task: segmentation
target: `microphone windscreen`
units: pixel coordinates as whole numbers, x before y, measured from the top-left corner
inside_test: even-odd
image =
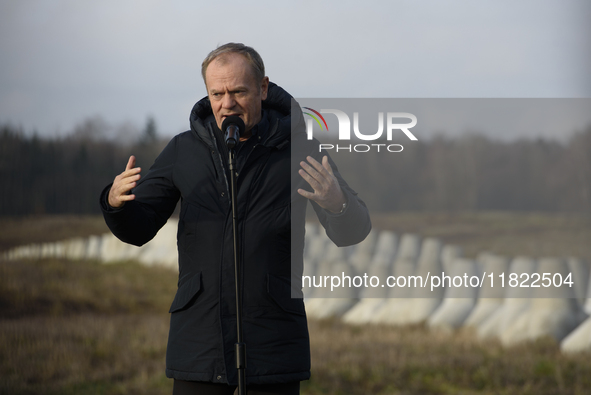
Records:
[[[226,117],[222,124],[222,132],[226,133],[228,128],[230,125],[234,125],[238,127],[240,136],[241,135],[243,135],[245,131],[245,124],[243,120],[238,116],[233,115],[235,116],[232,116]]]

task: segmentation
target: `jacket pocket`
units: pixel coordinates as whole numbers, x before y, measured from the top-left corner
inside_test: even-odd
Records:
[[[169,313],[173,313],[181,310],[185,308],[194,300],[201,289],[201,272],[198,272],[191,278],[182,285],[178,289],[169,311]]]
[[[191,203],[183,202],[181,209],[181,216],[179,220],[178,232],[177,234],[180,250],[189,251],[195,247],[195,241],[200,213],[200,207]]]
[[[271,274],[268,274],[267,283],[267,291],[271,297],[280,308],[286,312],[301,315],[305,315],[305,306],[304,308],[303,298],[291,298],[291,282],[289,277],[279,276]]]

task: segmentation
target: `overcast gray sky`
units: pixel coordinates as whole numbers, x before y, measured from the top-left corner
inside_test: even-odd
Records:
[[[143,127],[148,115],[155,116],[160,132],[172,135],[187,129],[189,112],[196,101],[206,94],[199,71],[202,59],[219,44],[235,40],[253,46],[263,56],[269,77],[296,97],[385,98],[471,97],[488,98],[570,98],[591,97],[591,2],[586,0],[378,1],[253,1],[246,3],[229,0],[223,2],[132,0],[104,0],[95,2],[75,0],[0,0],[0,123],[8,122],[45,135],[65,134],[87,117],[100,115],[111,125],[130,123]]]

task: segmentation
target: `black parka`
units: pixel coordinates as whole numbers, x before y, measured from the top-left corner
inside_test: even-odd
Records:
[[[106,222],[114,234],[124,242],[140,246],[151,240],[172,214],[179,199],[181,203],[178,233],[179,275],[178,290],[170,309],[171,319],[166,361],[166,375],[175,379],[237,384],[234,350],[236,327],[231,205],[225,153],[215,136],[211,107],[206,97],[195,105],[190,116],[191,130],[174,137],[133,191],[137,198],[118,209],[109,208],[107,201],[109,186],[102,193],[101,204]],[[293,112],[295,128],[292,134],[292,97],[281,88],[270,82],[267,99],[262,103],[268,127],[266,133],[251,137],[256,139],[239,168],[237,190],[239,253],[242,265],[244,340],[247,352],[246,383],[259,384],[288,382],[308,379],[310,375],[310,347],[303,299],[290,297],[301,293],[306,199],[297,193],[297,188],[311,189],[297,172],[299,161],[310,155],[320,160],[317,141],[306,138],[302,113],[297,106]],[[333,168],[348,201],[347,208],[340,214],[329,213],[313,203],[314,208],[329,237],[339,246],[357,244],[369,233],[371,226],[366,206],[344,181],[331,160]]]

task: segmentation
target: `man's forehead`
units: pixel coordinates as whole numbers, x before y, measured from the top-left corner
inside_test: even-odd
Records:
[[[225,79],[244,79],[244,82],[254,82],[255,78],[255,73],[252,66],[248,61],[246,57],[237,53],[229,53],[225,54],[222,54],[211,61],[206,70],[206,81],[209,80],[207,77],[215,77],[220,76]]]
[[[247,58],[243,55],[238,53],[230,52],[228,53],[223,53],[214,58],[210,64],[216,64],[223,65],[232,62],[248,62]]]

